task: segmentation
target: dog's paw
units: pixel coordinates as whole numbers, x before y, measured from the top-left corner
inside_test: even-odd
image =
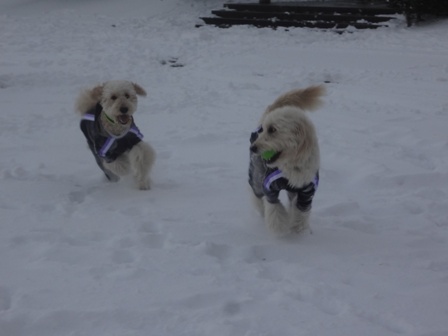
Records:
[[[303,213],[299,212],[301,213],[296,213],[292,220],[290,224],[290,229],[292,233],[300,234],[308,230],[311,234],[311,230],[309,224],[309,213]]]
[[[296,234],[300,234],[306,230],[306,227],[304,225],[301,225],[297,226],[291,227],[291,232]]]
[[[127,157],[121,156],[114,161],[108,163],[106,162],[104,163],[104,167],[109,170],[115,174],[119,176],[124,176],[130,173],[130,163]]]
[[[268,229],[275,234],[280,237],[287,235],[289,232],[287,226],[282,222],[278,221],[275,221],[271,222],[266,222]]]
[[[283,235],[287,233],[289,228],[288,223],[288,214],[285,208],[280,202],[276,203],[271,203],[264,199],[264,215],[266,224],[269,229],[273,232],[279,235]]]
[[[121,178],[110,171],[109,170],[105,170],[104,172],[106,177],[108,181],[113,182],[118,182],[120,179]]]
[[[138,188],[141,190],[150,190],[150,184],[151,184],[149,179],[145,179],[145,180],[138,181]]]

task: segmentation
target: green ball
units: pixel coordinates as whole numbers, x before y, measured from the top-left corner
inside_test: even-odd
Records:
[[[270,160],[275,154],[276,156],[276,151],[272,150],[268,150],[261,153],[261,157],[265,160]]]

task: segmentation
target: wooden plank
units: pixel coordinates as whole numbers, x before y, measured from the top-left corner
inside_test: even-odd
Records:
[[[374,29],[382,26],[378,25],[366,23],[345,22],[341,22],[311,21],[296,21],[280,20],[252,19],[236,18],[238,19],[230,18],[210,18],[204,17],[200,19],[202,19],[206,24],[210,24],[215,25],[222,27],[229,27],[235,25],[250,25],[258,27],[269,27],[273,28],[282,27],[305,27],[310,28],[333,29],[343,29],[352,26],[358,29]]]
[[[362,3],[350,1],[331,1],[325,2],[307,1],[305,2],[281,2],[268,4],[250,3],[225,3],[223,7],[230,9],[242,11],[275,12],[293,12],[297,13],[306,12],[335,13],[333,12],[342,13],[355,13],[375,15],[376,14],[396,14],[397,10],[390,7],[381,2],[382,3]]]
[[[234,18],[269,19],[274,18],[284,20],[322,20],[320,21],[351,22],[360,20],[364,20],[368,22],[386,22],[394,19],[394,17],[386,16],[379,16],[356,14],[343,14],[339,15],[315,13],[304,13],[278,12],[261,12],[245,11],[223,10],[213,10],[211,14],[224,18]]]

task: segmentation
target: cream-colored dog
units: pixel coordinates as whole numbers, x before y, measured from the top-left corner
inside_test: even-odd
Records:
[[[79,96],[76,102],[76,110],[82,117],[80,127],[86,138],[89,147],[93,154],[98,165],[110,181],[118,181],[120,177],[128,174],[132,171],[139,189],[145,190],[150,188],[150,181],[149,174],[155,159],[155,152],[151,146],[142,140],[143,136],[135,125],[133,115],[137,109],[138,96],[146,96],[145,90],[138,84],[123,80],[112,80],[83,91]]]
[[[320,86],[314,86],[304,89],[293,90],[281,96],[271,105],[265,111],[261,119],[260,126],[251,135],[249,182],[253,192],[253,197],[256,207],[265,219],[267,226],[277,233],[299,232],[309,228],[309,218],[313,196],[318,186],[320,158],[318,141],[315,128],[305,112],[315,110],[321,103],[320,98],[324,93],[324,88]],[[279,199],[280,190],[286,190],[290,201],[289,210],[286,209]]]

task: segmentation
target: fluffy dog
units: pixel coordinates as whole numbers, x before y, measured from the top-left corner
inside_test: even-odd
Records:
[[[249,183],[252,189],[253,200],[258,210],[265,219],[267,226],[275,232],[283,234],[290,232],[300,232],[309,228],[309,218],[313,196],[318,186],[320,158],[318,141],[315,128],[305,112],[317,109],[321,102],[320,98],[324,93],[324,88],[320,86],[314,86],[304,89],[299,89],[291,91],[281,96],[271,105],[265,111],[261,119],[260,125],[251,135],[249,178]],[[287,191],[289,202],[288,211],[279,199],[279,194],[282,189]]]
[[[150,180],[149,176],[150,170],[155,160],[155,153],[152,147],[142,140],[143,136],[134,123],[133,115],[137,108],[137,96],[146,96],[145,90],[138,84],[123,80],[115,80],[106,82],[81,92],[76,102],[76,110],[82,117],[80,127],[87,140],[88,145],[98,165],[110,181],[118,181],[120,177],[128,174],[132,171],[139,189],[145,190],[150,188]]]

